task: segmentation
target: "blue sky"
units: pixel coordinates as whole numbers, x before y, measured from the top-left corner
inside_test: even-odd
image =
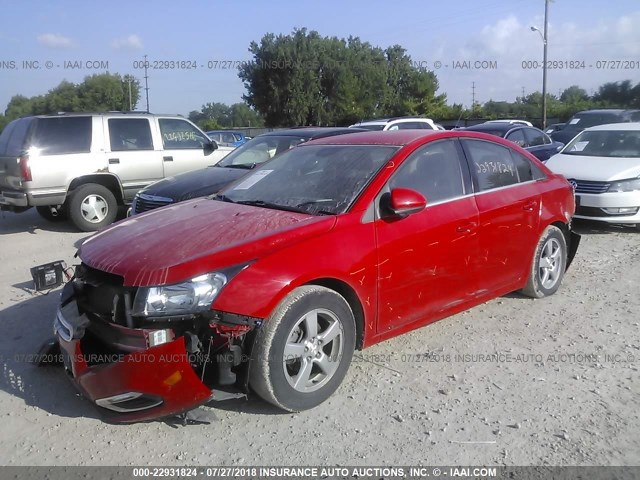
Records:
[[[265,33],[288,34],[295,28],[305,27],[326,36],[346,37],[353,35],[382,48],[395,44],[403,45],[414,60],[435,70],[440,83],[440,93],[447,93],[448,101],[471,105],[473,82],[476,101],[507,100],[541,89],[542,71],[526,68],[522,61],[542,60],[542,39],[529,26],[543,27],[544,0],[467,0],[431,2],[413,0],[381,1],[376,0],[270,1],[212,1],[182,0],[178,2],[123,1],[113,0],[108,2],[1,0],[3,22],[0,37],[0,111],[14,94],[31,96],[45,93],[64,79],[79,83],[86,75],[105,72],[100,66],[107,62],[110,73],[133,74],[142,80],[143,72],[133,67],[147,53],[149,60],[195,60],[200,67],[195,70],[149,70],[150,110],[157,112],[186,114],[208,102],[236,103],[241,100],[244,88],[234,69],[207,69],[209,61],[245,61],[251,59],[247,49],[251,41],[259,41]],[[579,84],[590,92],[604,82],[629,79],[636,83],[640,80],[640,1],[636,0],[551,0],[549,20],[549,60],[564,62],[584,62],[584,69],[549,69],[548,88],[554,94],[573,84]],[[23,69],[23,61],[38,61],[39,69]],[[64,68],[64,61],[81,62],[81,69]],[[604,65],[607,60],[628,60],[636,63]],[[97,61],[97,69],[87,68],[86,61]],[[144,108],[144,97],[137,108]]]

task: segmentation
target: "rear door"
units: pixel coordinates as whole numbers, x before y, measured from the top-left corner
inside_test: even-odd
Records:
[[[427,198],[427,209],[403,218],[378,218],[375,222],[378,251],[378,332],[382,333],[418,321],[436,320],[465,305],[476,288],[474,261],[478,251],[478,212],[471,189],[469,173],[457,140],[441,140],[420,147],[406,159],[389,181],[386,191],[396,188],[408,188],[422,193]]]
[[[178,118],[158,118],[158,124],[163,145],[162,160],[165,176],[172,176],[184,172],[198,169],[215,164],[234,149],[226,146],[220,146],[215,150],[210,148],[211,142],[208,136],[187,120]]]
[[[104,117],[104,125],[107,142],[105,146],[108,171],[118,176],[122,184],[125,201],[131,201],[138,190],[162,178],[163,174],[162,152],[154,146],[152,131],[151,117]]]
[[[462,143],[472,171],[479,215],[479,247],[478,266],[481,285],[477,293],[479,297],[487,293],[502,290],[516,289],[526,274],[537,242],[541,200],[535,177],[535,166],[527,158],[511,149],[493,142],[473,139],[463,139]]]

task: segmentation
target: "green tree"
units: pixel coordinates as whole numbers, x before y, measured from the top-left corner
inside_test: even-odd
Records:
[[[361,41],[357,36],[345,40],[334,37],[321,37],[318,32],[299,29],[288,35],[265,34],[259,43],[252,42],[249,48],[254,60],[239,67],[239,75],[246,87],[245,101],[264,117],[267,126],[317,125],[335,125],[346,124],[366,118],[390,115],[429,114],[434,109],[444,107],[445,95],[435,96],[438,86],[436,76],[431,72],[416,69],[403,48],[397,45],[384,50]]]

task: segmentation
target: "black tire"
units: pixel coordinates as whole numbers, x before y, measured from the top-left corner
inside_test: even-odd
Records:
[[[264,400],[286,411],[295,412],[313,408],[328,399],[341,383],[349,367],[355,347],[355,321],[351,308],[344,298],[332,290],[320,286],[308,285],[297,288],[284,298],[257,332],[252,352],[249,379],[250,386]],[[313,322],[314,317],[318,333],[313,337]]]
[[[550,225],[544,231],[537,245],[535,250],[527,284],[522,290],[522,293],[533,298],[542,298],[554,294],[560,286],[566,269],[567,255],[567,249],[566,240],[561,230],[557,227]]]
[[[67,213],[73,224],[82,231],[95,231],[103,227],[112,223],[116,218],[118,209],[118,205],[114,194],[108,189],[102,185],[89,183],[82,185],[75,189],[72,193],[67,203]]]
[[[67,220],[67,216],[65,211],[62,206],[58,206],[56,210],[57,212],[55,215],[53,214],[50,206],[37,206],[36,209],[39,215],[43,218],[49,221],[54,222],[59,222]]]

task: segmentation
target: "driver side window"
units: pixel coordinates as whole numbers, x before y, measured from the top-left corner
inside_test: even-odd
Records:
[[[453,141],[447,140],[441,140],[421,147],[410,155],[392,178],[390,182],[390,188],[405,188],[417,191],[426,197],[428,204],[440,202],[465,195],[462,171],[457,148]]]

